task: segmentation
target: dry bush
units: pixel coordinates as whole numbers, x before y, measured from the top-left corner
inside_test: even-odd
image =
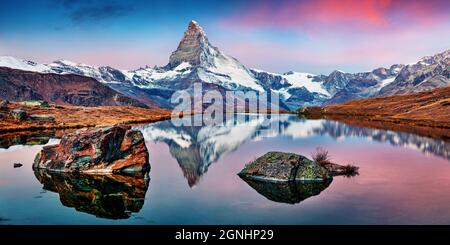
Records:
[[[358,173],[359,167],[356,167],[358,166],[348,164],[348,165],[343,166],[343,170],[342,171],[344,176],[349,178],[352,177],[359,175],[359,171]]]
[[[318,163],[323,166],[327,165],[331,163],[330,161],[330,157],[327,150],[326,150],[321,147],[317,147],[315,152],[313,153],[312,154],[312,159]]]

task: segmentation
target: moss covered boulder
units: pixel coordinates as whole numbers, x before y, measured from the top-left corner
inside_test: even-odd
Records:
[[[10,116],[15,120],[21,121],[26,120],[28,116],[25,110],[21,109],[16,109],[11,111],[10,112]]]
[[[321,165],[301,155],[292,153],[276,152],[269,152],[258,158],[252,162],[246,165],[244,169],[238,174],[240,177],[249,178],[257,180],[276,181],[323,181],[332,179],[332,173]]]

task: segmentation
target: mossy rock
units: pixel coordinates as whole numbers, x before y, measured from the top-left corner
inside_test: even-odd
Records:
[[[20,109],[17,109],[10,111],[10,114],[12,118],[16,120],[21,120],[19,121],[27,119],[28,116],[25,110]]]
[[[19,103],[26,106],[40,107],[43,108],[48,108],[49,106],[48,102],[43,100],[29,100],[25,101]]]
[[[239,176],[258,180],[275,181],[323,181],[332,179],[332,175],[328,170],[317,163],[301,155],[291,153],[275,152],[269,152],[250,163],[246,165],[244,169],[238,174]]]

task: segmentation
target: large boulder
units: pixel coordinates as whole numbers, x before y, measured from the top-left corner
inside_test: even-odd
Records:
[[[41,100],[26,100],[28,101],[23,101],[18,104],[21,104],[27,106],[38,107],[45,108],[49,108],[49,103],[47,101]]]
[[[1,101],[0,102],[0,110],[4,110],[8,109],[9,101],[7,100],[3,100]]]
[[[73,133],[67,134],[62,137],[60,144],[49,146],[45,146],[42,150],[36,157],[33,166],[34,169],[45,169],[58,172],[77,172],[103,174],[114,173],[123,173],[132,174],[148,172],[150,169],[149,156],[142,133],[136,130],[132,130],[130,126],[122,125],[117,125],[110,127],[78,130]]]
[[[332,173],[316,162],[309,159],[303,156],[291,153],[275,152],[269,152],[245,166],[245,167],[238,175],[245,178],[249,178],[258,180],[279,181],[324,181],[332,178]]]
[[[25,110],[21,109],[16,109],[11,111],[10,110],[10,114],[13,119],[21,121],[27,119],[28,116]]]

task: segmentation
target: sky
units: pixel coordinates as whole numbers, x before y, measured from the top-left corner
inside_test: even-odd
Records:
[[[64,59],[97,66],[107,65],[124,69],[135,69],[146,66],[162,66],[167,64],[170,55],[176,48],[190,20],[196,20],[205,30],[211,43],[227,54],[236,58],[248,67],[281,73],[292,71],[310,72],[316,74],[327,74],[335,70],[350,72],[361,72],[398,63],[412,63],[424,56],[431,55],[450,49],[450,1],[446,0],[292,0],[281,1],[273,0],[184,1],[104,0],[13,0],[1,0],[0,5],[0,55],[7,55],[43,63]]]

